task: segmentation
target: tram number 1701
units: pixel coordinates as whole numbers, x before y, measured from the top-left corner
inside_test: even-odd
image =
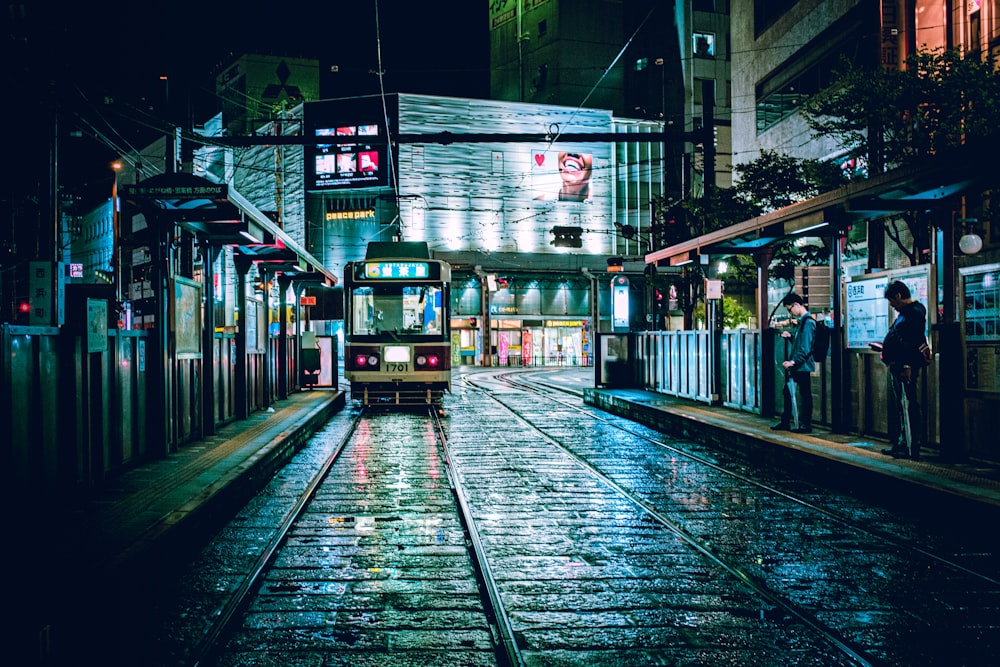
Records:
[[[409,372],[409,364],[405,362],[386,362],[386,371],[391,373],[396,372]]]

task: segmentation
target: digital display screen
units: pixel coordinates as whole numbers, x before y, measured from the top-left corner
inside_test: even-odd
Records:
[[[363,262],[364,279],[405,279],[409,278],[420,279],[430,278],[429,264],[425,262],[400,262],[391,261],[387,262]]]
[[[313,186],[316,189],[375,186],[384,184],[386,180],[382,175],[383,166],[381,158],[384,151],[383,146],[376,143],[379,137],[379,128],[377,124],[364,124],[360,125],[341,125],[334,127],[317,127],[314,134],[319,138],[326,137],[335,137],[339,140],[335,143],[316,143],[313,159],[314,173]],[[356,137],[358,142],[344,142],[343,137]]]

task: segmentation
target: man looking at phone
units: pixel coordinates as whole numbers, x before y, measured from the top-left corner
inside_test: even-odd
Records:
[[[783,389],[783,411],[780,422],[772,426],[772,430],[792,430],[797,433],[811,433],[811,421],[813,406],[811,386],[811,374],[815,369],[815,362],[813,356],[813,340],[815,335],[816,323],[799,295],[792,293],[782,299],[783,306],[797,321],[794,334],[783,332],[782,337],[791,337],[791,348],[787,360],[782,363],[788,378]],[[798,428],[792,429],[792,407],[795,402],[792,392],[796,390],[799,397],[798,408]]]
[[[920,372],[930,359],[930,351],[925,338],[926,309],[920,302],[912,299],[910,290],[905,283],[897,280],[888,285],[884,294],[890,307],[898,313],[881,345],[881,358],[889,370],[889,402],[894,411],[888,420],[889,436],[892,447],[881,451],[884,454],[899,458],[919,459],[920,443],[923,430],[917,388]]]

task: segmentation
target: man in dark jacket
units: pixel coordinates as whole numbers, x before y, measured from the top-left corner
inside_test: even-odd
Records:
[[[898,458],[919,459],[920,442],[923,431],[917,388],[921,370],[925,367],[930,355],[925,336],[926,308],[918,301],[912,299],[910,290],[902,281],[894,281],[886,288],[885,297],[897,314],[882,344],[881,358],[887,364],[889,371],[889,402],[893,411],[888,421],[891,448],[882,450],[882,453]]]
[[[815,363],[812,352],[816,326],[816,322],[808,311],[799,295],[791,293],[781,301],[790,314],[797,319],[794,335],[787,332],[782,333],[782,337],[791,337],[791,348],[788,359],[782,363],[789,378],[793,381],[799,397],[798,408],[799,426],[793,431],[797,433],[810,433],[813,404],[811,385],[811,374],[815,369]],[[792,405],[793,399],[789,382],[785,381],[783,392],[784,405],[781,420],[772,426],[772,430],[792,430]]]

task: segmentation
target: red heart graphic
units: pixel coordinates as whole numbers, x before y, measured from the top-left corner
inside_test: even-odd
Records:
[[[542,166],[545,160],[545,154],[541,153],[536,153],[534,156],[535,161],[538,166]]]

